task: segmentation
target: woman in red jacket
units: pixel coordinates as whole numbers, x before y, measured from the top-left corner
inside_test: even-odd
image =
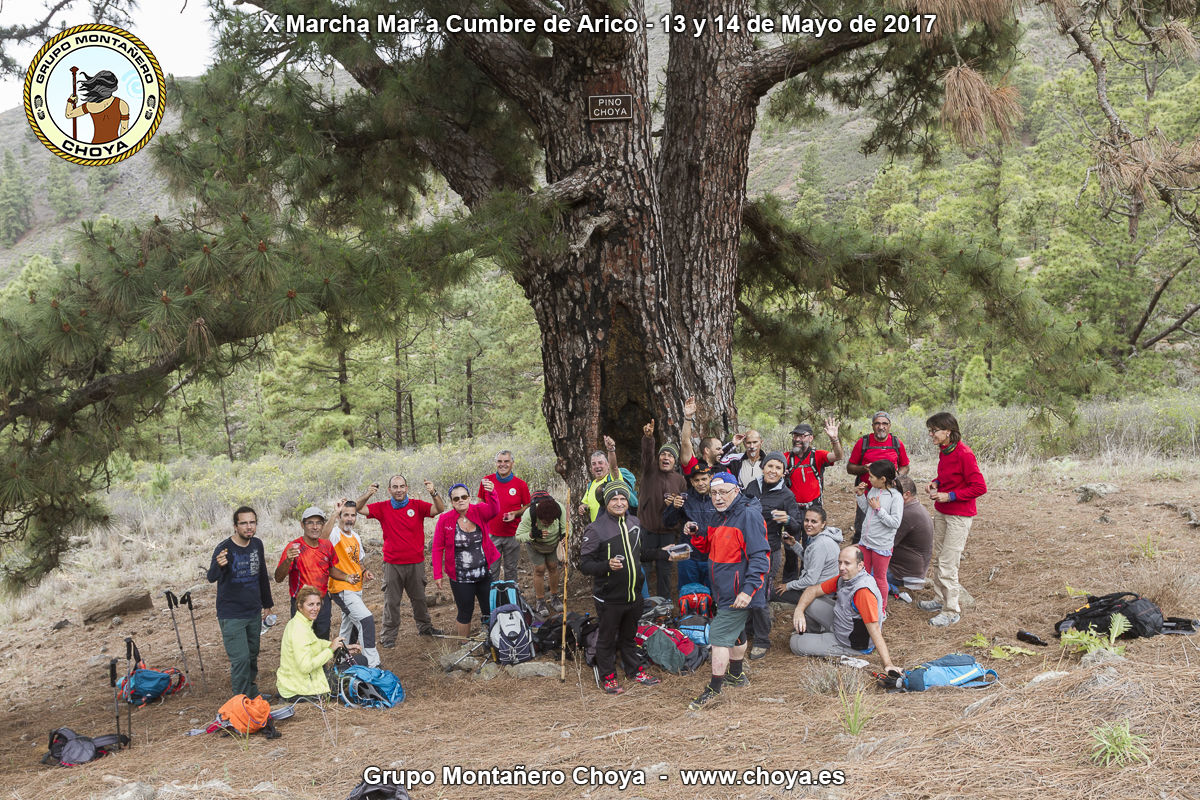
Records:
[[[470,504],[470,491],[463,483],[456,484],[448,490],[452,508],[439,516],[436,523],[432,546],[432,566],[435,583],[439,591],[444,589],[445,576],[449,578],[457,610],[457,621],[458,636],[469,637],[474,605],[478,603],[482,618],[486,620],[490,612],[488,599],[491,581],[490,566],[501,557],[486,529],[486,522],[499,514],[498,498],[491,480],[485,478],[481,484],[488,498],[484,503]]]
[[[931,584],[935,598],[921,601],[917,604],[922,610],[939,612],[929,621],[932,626],[943,627],[958,622],[961,614],[960,600],[964,591],[958,581],[959,564],[976,511],[976,498],[986,493],[987,488],[974,454],[962,440],[958,422],[949,412],[940,412],[928,418],[926,424],[932,441],[938,446],[940,454],[936,478],[927,485],[927,493],[934,502],[934,534]]]

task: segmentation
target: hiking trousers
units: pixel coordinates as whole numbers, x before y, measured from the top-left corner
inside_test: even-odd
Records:
[[[671,601],[676,597],[672,579],[677,577],[676,562],[656,560],[645,565],[647,588],[649,584],[649,572],[652,568],[655,573],[655,594]],[[672,532],[663,533],[643,531],[643,549],[659,549],[676,543],[676,534]]]
[[[224,644],[230,663],[231,684],[234,695],[242,694],[252,698],[260,694],[256,681],[258,672],[257,659],[259,651],[262,621],[260,616],[245,619],[218,619]]]
[[[944,514],[935,510],[933,514],[934,534],[930,584],[935,597],[942,605],[944,611],[960,614],[965,593],[958,580],[959,565],[974,517]]]
[[[806,656],[839,656],[843,655],[862,656],[861,652],[839,642],[833,631],[833,624],[835,603],[833,596],[819,596],[805,609],[806,630],[804,634],[792,633],[788,645],[795,655]]]
[[[492,537],[492,541],[501,555],[499,559],[491,565],[491,575],[493,581],[501,580],[501,568],[503,568],[503,580],[517,582],[518,578],[518,571],[521,543],[513,536],[506,537]]]
[[[345,590],[337,593],[331,593],[334,602],[342,612],[339,634],[347,644],[356,642],[352,635],[357,632],[357,642],[361,644],[363,654],[366,658],[368,667],[378,667],[380,658],[376,645],[376,627],[374,618],[363,600],[361,591]]]
[[[749,619],[745,632],[748,638],[753,639],[753,647],[758,648],[770,649],[770,634],[772,627],[772,610],[769,604],[761,608],[755,607],[749,609]],[[770,551],[770,563],[765,586],[760,590],[768,593],[769,600],[771,588],[775,585],[782,570],[783,560],[782,546]]]
[[[630,604],[597,603],[598,629],[596,649],[596,663],[602,678],[615,673],[616,650],[620,648],[623,667],[626,676],[632,678],[637,674],[640,664],[636,651],[636,635],[639,621],[644,609],[644,601],[639,598]]]
[[[383,625],[379,637],[380,643],[386,646],[395,644],[400,624],[400,605],[403,593],[407,592],[412,608],[413,617],[420,632],[431,632],[433,627],[426,600],[425,587],[427,582],[424,561],[413,564],[394,564],[385,562],[383,567],[384,593]]]

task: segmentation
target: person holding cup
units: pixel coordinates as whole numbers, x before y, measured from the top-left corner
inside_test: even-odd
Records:
[[[317,587],[323,599],[318,615],[314,619],[312,627],[316,637],[328,640],[330,633],[331,611],[331,600],[327,593],[329,578],[346,582],[357,580],[336,567],[337,557],[333,544],[327,539],[319,538],[326,521],[326,515],[319,507],[310,506],[302,514],[302,536],[289,542],[285,547],[274,573],[276,582],[288,580],[291,599],[291,614],[295,614],[297,606],[296,596],[301,587],[306,585]]]
[[[770,547],[770,566],[767,586],[773,586],[778,583],[783,564],[783,536],[785,532],[792,537],[800,536],[802,530],[803,514],[785,480],[786,470],[786,460],[782,452],[770,452],[762,463],[762,476],[750,482],[745,489],[745,496],[758,499],[767,531],[767,536]],[[746,633],[754,641],[747,657],[754,660],[764,657],[770,648],[771,616],[769,607],[751,607]]]

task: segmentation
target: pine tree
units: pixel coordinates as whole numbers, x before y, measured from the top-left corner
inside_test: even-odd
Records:
[[[63,221],[73,219],[79,215],[83,209],[81,196],[75,184],[73,171],[68,162],[56,158],[52,160],[46,179],[46,195],[51,208],[55,211],[57,221]]]
[[[26,179],[19,171],[11,151],[5,150],[3,165],[3,171],[0,175],[0,244],[10,245],[14,243],[29,229],[32,219],[32,199],[28,190]]]

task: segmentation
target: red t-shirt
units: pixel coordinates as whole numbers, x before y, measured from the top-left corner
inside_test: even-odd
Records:
[[[863,588],[855,592],[852,601],[864,622],[874,623],[879,621],[879,615],[878,604],[874,596],[869,589]],[[836,595],[839,578],[836,576],[820,584],[821,590],[828,595]]]
[[[820,498],[822,493],[821,477],[826,467],[833,462],[830,451],[818,450],[811,450],[802,461],[797,461],[791,453],[787,454],[788,467],[790,470],[789,485],[798,504],[808,504]]]
[[[399,565],[423,563],[425,559],[425,538],[424,519],[434,516],[432,503],[410,497],[404,506],[398,509],[393,508],[390,500],[367,505],[367,516],[380,522],[383,535],[382,557],[384,562]]]
[[[502,482],[495,473],[487,477],[493,481],[499,502],[500,513],[489,521],[486,526],[489,534],[492,538],[514,536],[521,520],[519,515],[506,523],[502,518],[504,513],[520,510],[529,505],[532,498],[527,483],[514,475],[506,482]],[[482,500],[488,499],[481,483],[477,492],[477,497]]]
[[[863,438],[858,439],[851,451],[848,463],[858,465],[868,466],[875,461],[884,460],[891,462],[898,468],[908,466],[910,462],[903,442],[889,434],[887,438],[881,442],[876,439],[872,433],[867,435],[868,444],[865,455],[863,451]],[[862,483],[867,481],[867,472],[856,477],[855,483]],[[897,447],[893,449],[893,441]]]
[[[288,549],[295,543],[300,544],[300,555],[291,564],[289,574],[289,595],[294,598],[301,586],[310,585],[319,590],[323,596],[327,593],[330,567],[336,565],[337,558],[334,546],[328,539],[319,539],[316,547],[309,546],[302,536],[286,544],[278,564],[286,562]]]

